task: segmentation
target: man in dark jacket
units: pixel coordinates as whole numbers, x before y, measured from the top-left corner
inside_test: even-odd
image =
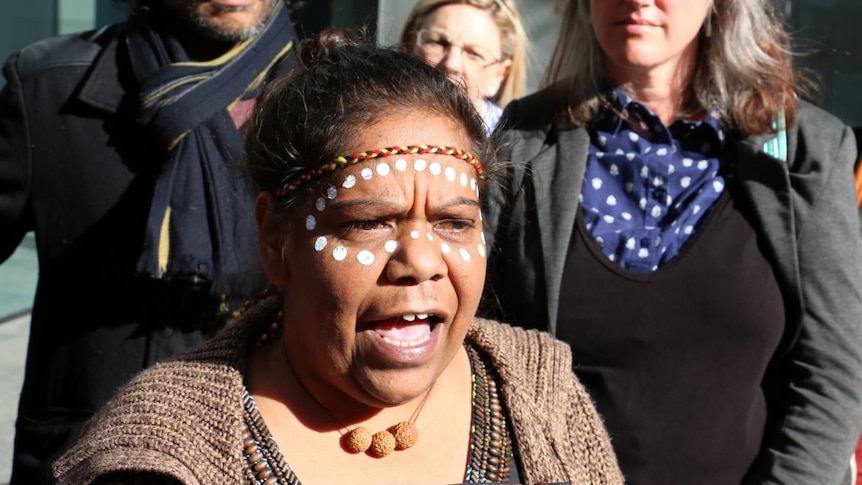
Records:
[[[17,418],[12,484],[50,483],[50,462],[73,443],[85,421],[133,374],[159,360],[205,339],[223,325],[232,306],[263,286],[256,249],[252,199],[241,172],[241,130],[264,83],[292,66],[295,36],[284,0],[141,0],[130,5],[128,22],[89,32],[46,39],[11,55],[3,68],[7,83],[0,95],[0,261],[7,259],[27,231],[35,231],[40,265],[39,281],[33,309],[26,372]]]

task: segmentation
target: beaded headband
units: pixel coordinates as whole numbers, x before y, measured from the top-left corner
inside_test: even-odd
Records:
[[[484,180],[484,172],[481,163],[470,153],[454,147],[421,144],[414,145],[390,147],[362,152],[347,156],[339,156],[333,161],[325,164],[315,169],[292,178],[276,190],[276,195],[282,197],[294,191],[303,184],[320,176],[338,169],[364,161],[390,156],[406,154],[411,155],[423,155],[430,154],[451,156],[464,161],[471,165],[476,169],[479,180]]]

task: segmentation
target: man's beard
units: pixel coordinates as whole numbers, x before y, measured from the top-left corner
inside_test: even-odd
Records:
[[[244,26],[238,30],[218,25],[213,24],[210,18],[200,14],[196,9],[192,13],[192,24],[198,33],[207,38],[217,42],[230,43],[239,43],[255,37],[263,30],[276,5],[281,0],[263,0],[269,4],[254,23]],[[213,8],[222,13],[238,12],[249,9],[254,7],[254,5],[244,6],[228,6],[213,4]]]

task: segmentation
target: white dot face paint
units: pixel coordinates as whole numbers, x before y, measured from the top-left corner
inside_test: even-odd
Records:
[[[339,246],[334,249],[332,254],[334,259],[337,261],[343,261],[347,256],[347,250],[344,246]]]
[[[432,162],[429,167],[429,172],[433,175],[439,175],[442,171],[442,167],[440,163],[436,162]]]
[[[407,168],[408,165],[406,160],[404,159],[398,159],[395,163],[395,169],[400,172],[404,172]]]
[[[485,246],[483,245],[478,245],[477,247],[477,251],[479,255],[481,258],[485,258],[486,257]]]
[[[316,218],[312,215],[308,215],[306,219],[306,228],[308,231],[312,231],[316,228],[317,224]]]
[[[466,249],[463,248],[459,249],[459,253],[462,258],[465,261],[470,261],[471,257],[470,253],[466,250]]]
[[[394,253],[397,248],[398,243],[394,240],[389,240],[384,244],[384,248],[386,252],[391,254]]]
[[[411,231],[410,236],[413,239],[418,239],[420,235],[419,231],[413,230],[415,231]]]
[[[354,187],[356,183],[356,178],[355,176],[351,174],[346,177],[342,185],[343,188],[348,189]]]
[[[441,251],[442,251],[444,255],[446,255],[450,254],[451,250],[451,247],[446,243],[442,243],[441,246]]]
[[[414,168],[417,172],[421,172],[424,171],[427,166],[427,162],[423,159],[416,159],[414,163]]]
[[[366,250],[361,250],[357,255],[357,259],[359,263],[363,265],[368,266],[374,263],[375,258],[373,252]]]
[[[336,198],[337,196],[337,188],[333,186],[329,186],[327,189],[326,196],[327,199],[332,200]]]
[[[475,190],[474,191],[478,189],[478,183],[476,179],[475,178],[471,178],[470,181],[470,186],[471,190]]]
[[[480,234],[481,240],[483,244],[483,245],[487,245],[485,233],[484,235],[484,232]]]
[[[387,176],[390,172],[391,171],[390,166],[386,163],[381,163],[377,165],[376,170],[379,176]]]
[[[327,246],[328,242],[326,238],[326,237],[321,236],[316,239],[314,246],[315,251],[317,252],[321,252]]]
[[[365,168],[361,169],[360,175],[362,179],[366,180],[370,180],[373,176],[373,170],[370,168]]]
[[[455,170],[451,167],[447,167],[444,172],[445,174],[446,179],[450,181],[451,182],[455,181],[457,175]]]
[[[466,187],[468,183],[468,177],[466,174],[462,173],[460,176],[460,183],[462,187]]]
[[[316,204],[316,209],[321,212],[325,210],[326,206],[326,202],[325,198],[321,197],[317,199]]]
[[[432,234],[431,233],[427,233],[426,236],[428,240],[433,242],[434,239]]]

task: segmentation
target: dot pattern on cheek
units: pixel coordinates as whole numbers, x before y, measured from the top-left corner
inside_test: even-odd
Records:
[[[317,199],[316,204],[316,209],[321,212],[325,210],[326,206],[326,202],[324,198],[322,197],[321,197]]]
[[[362,179],[366,180],[370,180],[373,176],[373,170],[370,168],[365,168],[361,170],[360,175]]]
[[[413,239],[418,239],[420,235],[419,232],[420,231],[413,230],[415,231],[411,231],[410,236]]]
[[[471,259],[471,255],[466,249],[462,248],[458,250],[460,255],[465,261],[470,261]]]
[[[414,168],[417,172],[421,172],[424,171],[427,166],[427,162],[423,159],[416,159],[414,163]]]
[[[442,171],[442,166],[437,162],[432,162],[429,167],[429,172],[433,175],[439,175]]]
[[[356,183],[356,177],[353,175],[348,175],[345,179],[342,185],[342,187],[348,189],[353,187]]]
[[[316,218],[312,215],[308,215],[306,219],[306,229],[309,231],[313,231],[316,227]]]
[[[433,235],[431,233],[427,233],[426,236],[428,240],[433,242],[434,238],[433,240]]]
[[[395,167],[397,171],[404,172],[407,168],[407,161],[404,159],[398,159],[395,163]]]
[[[379,176],[386,176],[390,173],[390,169],[391,170],[389,165],[385,163],[381,163],[377,165],[376,170]]]
[[[483,245],[487,245],[486,237],[485,236],[484,232],[480,234],[480,237],[482,241]],[[480,218],[481,220],[481,216],[480,214]]]
[[[484,245],[478,245],[477,247],[477,251],[478,253],[481,258],[486,258],[485,247]]]
[[[374,255],[371,251],[365,250],[361,250],[357,255],[357,260],[363,265],[367,266],[373,264],[375,259]]]
[[[385,243],[384,248],[386,252],[391,253],[389,254],[394,253],[397,248],[397,241],[393,240],[390,240]]]
[[[326,198],[330,200],[332,200],[336,198],[337,194],[337,188],[333,186],[329,186],[326,193]]]
[[[327,239],[325,237],[321,236],[316,239],[314,246],[315,251],[318,252],[322,251],[326,246],[328,243]]]
[[[332,254],[334,259],[337,261],[343,261],[347,256],[347,249],[342,246],[339,246],[334,249]]]
[[[442,251],[444,255],[448,255],[451,251],[451,250],[450,246],[446,243],[442,243],[441,246],[441,251]]]

